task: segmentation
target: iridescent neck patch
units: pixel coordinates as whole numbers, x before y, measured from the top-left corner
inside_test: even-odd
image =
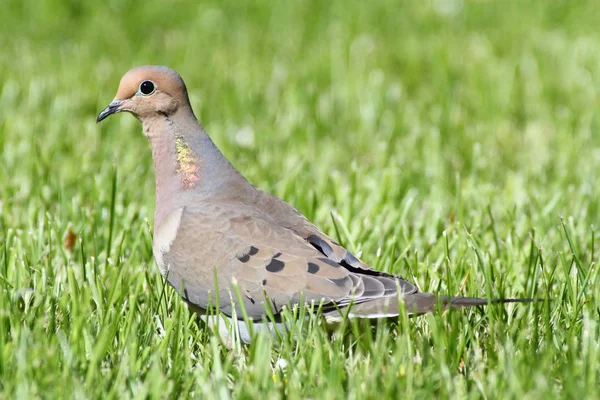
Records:
[[[197,181],[200,179],[198,159],[193,151],[181,136],[176,136],[177,167],[176,172],[181,174],[181,189],[190,189],[196,186]]]

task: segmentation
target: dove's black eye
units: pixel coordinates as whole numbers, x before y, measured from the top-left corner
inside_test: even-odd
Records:
[[[152,94],[155,90],[155,86],[153,82],[148,80],[144,81],[140,84],[139,89],[140,93],[144,95],[148,95]]]

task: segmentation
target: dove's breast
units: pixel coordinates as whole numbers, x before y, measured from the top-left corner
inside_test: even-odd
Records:
[[[177,208],[177,209],[169,213],[159,226],[155,228],[153,243],[153,254],[157,265],[163,277],[167,271],[167,267],[165,264],[163,255],[169,252],[171,246],[177,235],[181,220],[181,216],[184,208]]]

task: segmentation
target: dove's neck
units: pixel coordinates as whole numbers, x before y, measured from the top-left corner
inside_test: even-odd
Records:
[[[173,209],[190,205],[217,196],[223,200],[232,194],[238,192],[234,188],[252,187],[221,153],[191,112],[180,111],[169,117],[161,116],[143,121],[144,132],[148,137],[151,145],[155,170],[156,192],[156,211],[155,224],[159,224]]]

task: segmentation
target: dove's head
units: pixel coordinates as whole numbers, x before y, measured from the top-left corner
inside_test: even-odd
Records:
[[[98,123],[112,114],[124,111],[130,112],[139,119],[143,120],[159,116],[168,116],[173,114],[179,109],[183,108],[191,110],[187,91],[184,82],[178,73],[172,69],[162,66],[141,66],[128,71],[122,78],[115,98],[97,117]]]

